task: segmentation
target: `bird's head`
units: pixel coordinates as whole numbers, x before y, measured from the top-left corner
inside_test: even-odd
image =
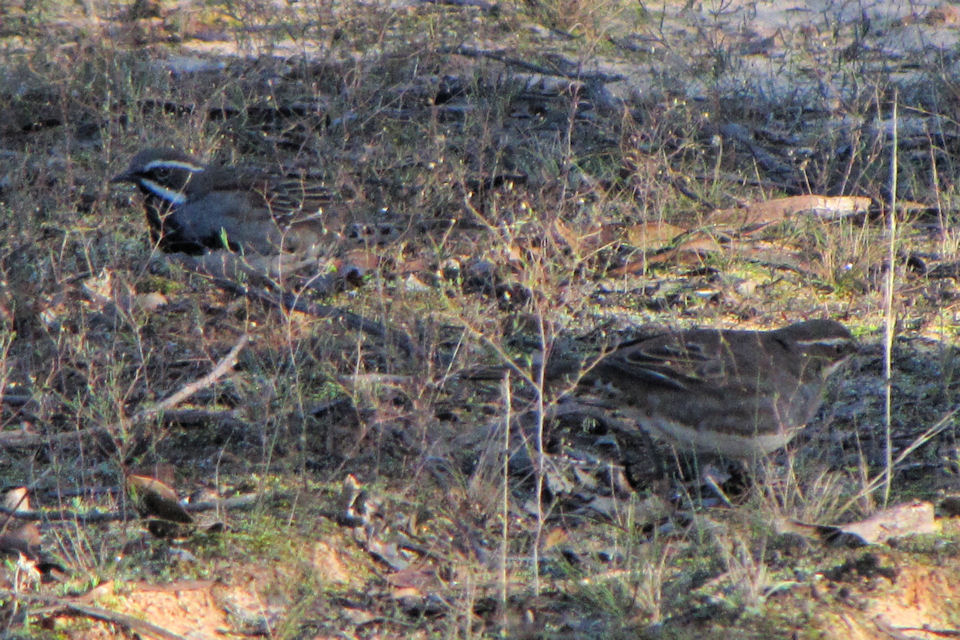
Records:
[[[145,195],[158,198],[173,206],[181,204],[186,200],[185,191],[188,185],[196,176],[204,171],[204,166],[191,156],[181,151],[171,148],[151,148],[139,152],[131,161],[127,169],[113,178],[110,182],[121,183],[131,183],[137,185]]]

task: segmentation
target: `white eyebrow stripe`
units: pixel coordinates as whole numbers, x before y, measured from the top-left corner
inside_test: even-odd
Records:
[[[144,173],[150,171],[156,168],[174,168],[183,169],[192,172],[199,172],[203,171],[203,167],[186,161],[169,160],[160,159],[149,162],[143,168]]]
[[[164,187],[156,182],[145,178],[140,178],[140,184],[157,196],[172,205],[181,205],[186,201],[186,197],[183,193]]]
[[[820,344],[818,345],[833,346],[847,344],[851,342],[849,338],[841,337],[835,337],[831,338],[824,338],[804,340],[797,340],[796,343],[805,346]]]

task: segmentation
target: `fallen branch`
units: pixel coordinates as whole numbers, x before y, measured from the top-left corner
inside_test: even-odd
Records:
[[[594,72],[588,72],[579,70],[570,72],[553,69],[518,58],[511,57],[500,51],[478,49],[462,46],[445,46],[438,49],[439,54],[449,54],[475,58],[489,58],[511,66],[515,66],[531,72],[549,76],[561,77],[572,80],[577,80],[585,82],[599,82],[603,83],[623,81],[626,77],[621,74],[610,74],[598,71]]]
[[[21,394],[5,393],[0,398],[1,403],[14,407],[21,407],[33,401],[32,395],[26,394]]]
[[[0,506],[0,514],[6,514],[18,520],[51,522],[66,521],[80,523],[98,523],[133,520],[139,518],[139,514],[123,509],[116,511],[101,511],[94,509],[87,511],[61,510],[19,510]],[[264,494],[244,494],[232,497],[182,505],[185,510],[192,513],[216,510],[233,510],[250,508],[263,498]],[[272,499],[282,499],[290,497],[282,492],[268,496]]]
[[[126,424],[136,425],[150,421],[163,412],[181,403],[199,391],[211,386],[234,368],[240,352],[248,343],[251,338],[245,333],[237,343],[215,366],[209,373],[197,380],[190,383],[158,403],[136,413],[125,420],[104,426],[46,435],[24,431],[8,433],[0,433],[0,447],[16,447],[37,446],[46,442],[59,442],[105,435],[111,438],[116,431]]]
[[[193,408],[189,409],[172,409],[165,411],[161,417],[163,424],[184,427],[203,425],[213,425],[222,430],[229,430],[240,431],[250,427],[247,423],[239,418],[237,410],[212,410]]]
[[[291,292],[285,292],[279,297],[263,289],[243,285],[227,279],[214,278],[212,283],[226,291],[282,309],[304,313],[308,315],[335,320],[354,330],[360,331],[373,337],[392,341],[408,355],[419,355],[419,351],[406,333],[386,327],[380,323],[340,307],[310,302]]]
[[[481,11],[490,12],[498,11],[499,7],[497,4],[488,2],[484,0],[420,0],[427,4],[449,5],[459,7],[470,7],[480,9]]]

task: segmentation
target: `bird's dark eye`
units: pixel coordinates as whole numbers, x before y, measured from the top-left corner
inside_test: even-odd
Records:
[[[161,179],[165,179],[169,178],[171,174],[171,170],[167,167],[157,167],[154,171],[156,178]]]

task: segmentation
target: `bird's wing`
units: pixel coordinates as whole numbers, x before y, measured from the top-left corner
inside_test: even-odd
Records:
[[[263,200],[265,206],[281,226],[289,226],[310,220],[319,219],[323,214],[323,206],[335,201],[334,194],[322,184],[290,176],[269,182],[261,187],[257,192]]]
[[[618,372],[645,383],[662,385],[680,390],[689,390],[694,387],[704,390],[756,390],[763,387],[765,378],[770,374],[776,356],[764,350],[756,333],[709,330],[694,330],[681,333],[668,334],[624,345],[607,356],[602,363],[612,372]]]
[[[337,200],[336,195],[314,176],[301,172],[267,173],[261,168],[241,168],[234,171],[232,178],[225,180],[218,180],[218,185],[227,185],[223,188],[251,192],[255,205],[269,211],[280,227],[287,227],[323,216],[323,206]]]
[[[642,383],[659,385],[681,390],[688,390],[692,384],[705,382],[713,355],[709,346],[696,340],[682,340],[678,335],[665,335],[655,338],[626,343],[603,358],[597,366],[607,376],[619,374]]]
[[[320,216],[324,205],[336,201],[336,195],[315,177],[293,172],[283,173],[268,173],[261,167],[212,167],[195,177],[190,189],[200,193],[206,191],[250,193],[252,207],[269,211],[279,226],[286,227]]]

